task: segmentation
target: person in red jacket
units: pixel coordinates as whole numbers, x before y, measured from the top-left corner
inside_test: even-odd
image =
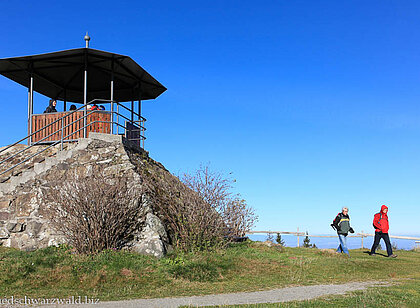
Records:
[[[386,245],[388,257],[394,257],[392,258],[398,257],[393,254],[391,245],[388,233],[389,227],[388,214],[387,216],[388,210],[388,206],[382,205],[380,212],[375,214],[374,217],[373,224],[375,228],[375,233],[374,242],[370,251],[370,255],[375,255],[375,251],[381,239],[383,239]]]

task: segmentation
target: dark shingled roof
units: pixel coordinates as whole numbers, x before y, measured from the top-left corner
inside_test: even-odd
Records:
[[[134,61],[130,57],[89,48],[74,49],[38,55],[10,58],[0,59],[0,74],[28,88],[31,71],[34,77],[34,91],[55,99],[78,103],[83,103],[85,59],[87,64],[88,77],[87,88],[87,101],[97,98],[110,99],[110,87],[112,64],[114,69],[114,100],[121,102],[134,100],[138,100],[141,92],[141,100],[154,99],[167,89]]]

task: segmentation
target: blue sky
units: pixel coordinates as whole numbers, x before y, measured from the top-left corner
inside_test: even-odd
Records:
[[[260,218],[256,228],[289,231],[299,228],[314,233],[332,233],[329,225],[342,206],[348,206],[354,229],[372,232],[372,218],[383,203],[390,207],[391,234],[420,234],[417,221],[410,218],[417,214],[420,197],[420,34],[420,3],[416,1],[181,1],[103,1],[53,1],[2,1],[0,57],[20,56],[83,47],[85,30],[89,31],[93,48],[129,55],[169,89],[155,101],[144,102],[143,115],[148,119],[146,148],[154,159],[160,161],[174,174],[196,170],[201,163],[210,163],[213,169],[233,174],[237,181],[236,189],[256,210]],[[0,80],[1,126],[0,145],[9,144],[26,135],[27,93],[25,88],[1,76]],[[48,99],[39,95],[35,99],[35,112],[42,112]]]

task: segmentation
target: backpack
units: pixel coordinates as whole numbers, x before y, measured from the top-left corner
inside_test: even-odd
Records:
[[[380,222],[382,219],[382,212],[379,212],[380,216],[380,218],[378,222],[379,225],[380,223]],[[374,229],[376,230],[378,228],[373,224]]]

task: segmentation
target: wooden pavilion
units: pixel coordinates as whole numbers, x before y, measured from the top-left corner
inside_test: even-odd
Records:
[[[144,123],[146,119],[142,116],[141,107],[142,101],[156,98],[167,89],[154,78],[132,59],[127,56],[89,48],[89,37],[87,33],[85,37],[86,47],[36,55],[0,59],[0,74],[28,88],[28,134],[26,138],[30,145],[39,144],[75,141],[79,138],[88,136],[90,132],[98,132],[112,134],[123,134],[126,138],[137,142],[144,149]],[[64,101],[64,111],[44,114],[33,114],[34,106],[33,95],[34,91],[56,100]],[[69,111],[67,107],[69,103],[79,104],[76,110]],[[104,110],[90,109],[89,106],[104,105]]]

